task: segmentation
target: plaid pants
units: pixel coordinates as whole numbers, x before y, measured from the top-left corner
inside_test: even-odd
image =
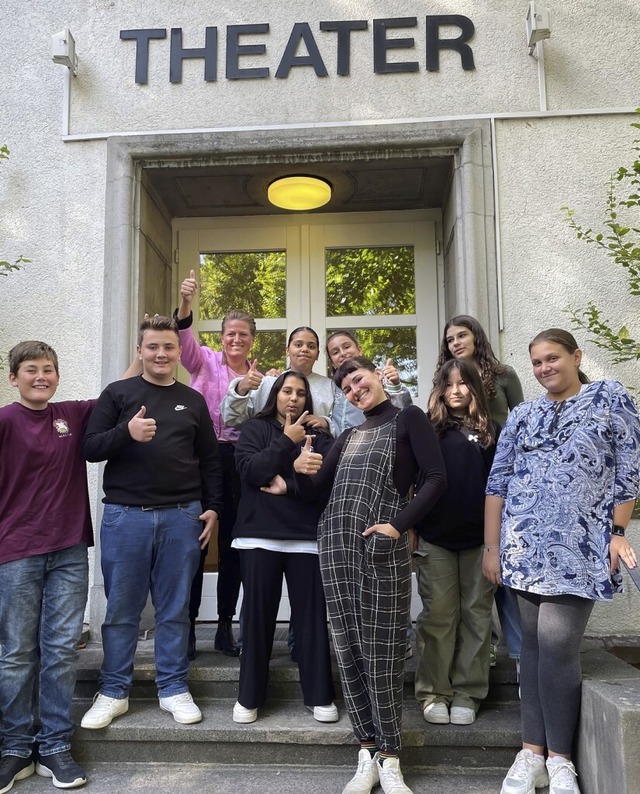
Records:
[[[340,458],[330,499],[319,525],[320,564],[331,630],[338,663],[345,704],[357,739],[361,741],[375,739],[378,749],[396,754],[401,748],[401,721],[407,624],[411,591],[411,563],[408,534],[396,540],[378,532],[363,538],[362,531],[375,524],[389,522],[406,503],[396,490],[392,476],[396,445],[396,418],[379,427],[363,431],[355,429],[349,438]]]

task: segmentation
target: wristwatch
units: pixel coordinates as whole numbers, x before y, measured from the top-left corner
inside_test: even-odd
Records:
[[[620,525],[614,524],[612,528],[611,533],[613,535],[625,537],[626,528]]]

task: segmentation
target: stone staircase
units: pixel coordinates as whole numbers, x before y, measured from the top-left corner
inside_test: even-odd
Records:
[[[228,792],[335,792],[339,794],[355,768],[357,749],[343,705],[339,699],[340,720],[333,724],[318,724],[302,703],[296,665],[290,661],[282,629],[278,633],[272,656],[268,702],[253,725],[237,725],[230,718],[237,691],[239,661],[213,651],[213,628],[202,624],[198,628],[198,656],[191,669],[190,688],[204,715],[201,724],[181,726],[159,709],[154,681],[153,639],[139,641],[129,712],[101,731],[77,730],[72,753],[89,771],[91,792],[131,791],[140,792]],[[499,655],[498,666],[491,671],[491,690],[475,724],[470,726],[428,725],[413,697],[415,658],[406,662],[402,765],[406,780],[415,792],[472,792],[488,794],[499,791],[501,781],[519,746],[519,707],[514,664],[505,656]],[[102,647],[91,643],[80,654],[75,709],[77,723],[96,693]],[[39,791],[46,782],[32,778],[19,785],[22,792]]]

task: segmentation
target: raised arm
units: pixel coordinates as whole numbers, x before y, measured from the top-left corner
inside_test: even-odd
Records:
[[[236,378],[231,381],[226,394],[222,401],[220,411],[225,424],[232,427],[238,427],[258,413],[265,405],[272,386],[276,379],[269,376],[263,376],[257,369],[257,360],[254,360],[251,365],[253,373],[260,376],[255,387],[246,391],[241,384],[248,377],[249,373],[243,378]],[[240,388],[244,391],[243,395],[239,392]]]

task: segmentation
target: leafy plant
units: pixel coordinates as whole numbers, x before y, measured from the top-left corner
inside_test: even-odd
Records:
[[[0,260],[0,274],[5,276],[12,271],[21,269],[24,264],[28,264],[31,260],[27,259],[21,254],[15,261],[11,262],[3,260]],[[6,145],[0,145],[0,162],[9,158],[10,152]]]
[[[14,261],[0,260],[0,276],[7,276],[10,272],[22,269],[23,266],[31,261],[22,255],[20,255]],[[5,145],[0,145],[0,162],[8,159],[10,154],[9,148]],[[1,353],[0,356],[0,370],[2,370],[5,358]]]
[[[640,298],[640,219],[638,213],[640,206],[640,139],[635,139],[633,148],[637,157],[630,166],[621,166],[612,176],[608,190],[603,231],[596,232],[577,223],[574,210],[564,207],[565,219],[578,238],[603,250],[624,272],[628,290],[631,296]],[[566,311],[571,318],[573,326],[587,331],[593,344],[608,351],[614,364],[640,359],[640,341],[633,337],[625,323],[615,331],[616,323],[605,316],[593,300],[584,308],[569,307]],[[631,125],[640,130],[640,122]]]

